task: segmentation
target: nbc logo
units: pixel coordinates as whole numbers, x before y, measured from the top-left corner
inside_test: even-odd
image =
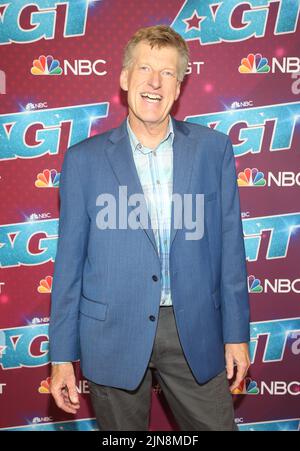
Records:
[[[300,186],[300,172],[297,173],[289,171],[279,171],[277,174],[270,171],[269,170],[267,174],[265,179],[264,173],[260,171],[256,168],[247,168],[243,171],[239,172],[237,181],[239,187],[258,187],[267,186],[269,187],[275,184],[276,186],[285,187],[296,186],[294,185]]]
[[[247,167],[244,171],[239,173],[238,176],[238,186],[242,187],[245,186],[264,186],[266,185],[266,181],[264,177],[264,173],[257,170],[259,169],[255,168],[251,169]]]
[[[270,65],[269,67],[267,58],[262,57],[262,55],[258,53],[258,54],[249,53],[247,57],[241,60],[241,64],[238,69],[240,73],[245,74],[267,73],[270,72]]]
[[[38,292],[43,294],[46,293],[51,293],[52,289],[52,283],[53,277],[51,276],[46,276],[44,279],[40,280],[40,283],[37,289]]]
[[[38,390],[39,393],[42,394],[50,394],[50,385],[51,379],[49,376],[47,379],[42,381]]]
[[[42,171],[44,172],[38,174],[35,182],[35,186],[38,188],[55,188],[59,186],[59,182],[60,174],[54,169],[48,170],[50,169],[46,169]]]
[[[288,57],[284,57],[279,60],[278,58],[274,57],[271,60],[271,69],[268,63],[268,59],[264,57],[259,53],[255,54],[251,53],[246,57],[241,60],[241,64],[238,69],[241,74],[258,74],[267,73],[271,72],[272,74],[278,71],[282,73],[299,73],[300,69],[300,58],[292,56]]]
[[[37,424],[41,423],[52,422],[53,420],[53,418],[51,417],[34,417],[32,420],[32,424]]]
[[[235,395],[247,395],[245,394],[256,395],[260,393],[259,389],[257,385],[257,382],[248,377],[244,379],[237,388],[232,391],[232,394]]]
[[[39,76],[42,75],[69,75],[70,72],[74,75],[83,75],[88,76],[94,74],[99,76],[103,76],[107,74],[107,70],[101,70],[104,68],[102,66],[106,64],[106,60],[100,59],[95,61],[85,60],[75,60],[71,62],[67,60],[63,60],[62,68],[60,62],[51,55],[46,56],[42,54],[39,58],[34,60],[31,69],[31,74]]]
[[[260,382],[260,386],[259,388],[257,382],[247,377],[241,383],[237,388],[232,391],[232,395],[264,395],[268,394],[274,396],[284,396],[282,395],[299,396],[300,394],[300,381],[285,382],[287,381],[272,381],[268,382],[262,381]]]
[[[33,61],[33,65],[31,69],[31,74],[36,75],[61,75],[63,71],[58,60],[56,60],[50,55],[46,56],[42,55],[37,59]]]
[[[261,293],[263,290],[260,279],[255,278],[255,276],[254,275],[250,275],[248,278],[248,289],[249,293]]]
[[[253,275],[249,275],[248,278],[248,293],[268,293],[277,294],[275,293],[282,294],[287,294],[291,293],[300,294],[300,278],[292,280],[288,279],[267,279],[267,278],[262,281]]]

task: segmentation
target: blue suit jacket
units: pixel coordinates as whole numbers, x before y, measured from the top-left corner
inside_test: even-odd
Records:
[[[58,245],[54,270],[50,327],[50,352],[52,361],[72,361],[80,359],[84,376],[97,383],[127,389],[135,389],[142,379],[150,357],[156,332],[161,293],[160,276],[160,263],[152,228],[99,230],[95,218],[100,209],[96,204],[97,195],[110,192],[118,202],[119,185],[127,185],[128,195],[143,192],[135,166],[125,120],[120,127],[87,139],[71,147],[65,154],[60,181],[60,194],[61,204]],[[224,343],[249,342],[249,311],[245,254],[236,173],[232,145],[227,135],[202,126],[172,119],[175,132],[173,162],[173,193],[204,193],[204,236],[199,240],[185,240],[185,233],[190,230],[176,228],[172,217],[170,257],[171,295],[180,339],[186,358],[197,381],[202,384],[225,369]],[[158,282],[152,279],[153,274],[158,276]],[[149,320],[152,315],[156,320]]]

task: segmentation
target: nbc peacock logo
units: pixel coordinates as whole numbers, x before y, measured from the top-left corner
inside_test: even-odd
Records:
[[[40,76],[41,75],[60,75],[64,72],[60,66],[60,62],[58,60],[54,59],[52,55],[44,56],[46,55],[42,55],[37,59],[33,60],[33,65],[31,69],[31,74]]]
[[[264,57],[262,57],[262,55],[258,53],[256,54],[251,53],[246,57],[241,60],[241,64],[238,69],[240,73],[245,74],[254,74],[269,73],[270,71],[270,67],[268,64],[268,59]]]
[[[52,292],[52,287],[53,277],[49,275],[42,279],[41,278],[39,285],[37,289],[38,292],[43,294],[47,294]]]
[[[234,395],[255,395],[259,394],[259,389],[257,385],[257,382],[248,377],[247,376],[240,384],[237,388],[232,391],[233,396]]]
[[[266,181],[264,177],[264,173],[255,168],[249,169],[251,168],[246,168],[246,169],[238,174],[238,185],[239,187],[243,187],[247,186],[248,187],[253,187],[264,186],[266,185]]]
[[[47,377],[47,379],[41,381],[40,385],[38,389],[38,392],[41,394],[50,394],[50,389],[51,377]]]
[[[248,292],[251,293],[261,293],[263,290],[260,279],[255,278],[255,276],[254,275],[250,275],[249,277],[248,275]]]
[[[54,169],[48,170],[50,169],[44,169],[42,173],[38,173],[37,178],[35,181],[35,186],[38,188],[57,188],[59,185],[60,173],[59,173]]]

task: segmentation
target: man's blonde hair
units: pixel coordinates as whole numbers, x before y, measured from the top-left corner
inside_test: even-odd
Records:
[[[177,49],[179,55],[178,80],[182,83],[188,66],[189,58],[189,49],[184,39],[170,27],[165,25],[157,25],[155,26],[146,27],[138,29],[128,42],[124,50],[122,68],[125,69],[129,67],[132,63],[132,53],[137,44],[143,41],[149,44],[151,48],[156,47],[160,48],[170,46]]]

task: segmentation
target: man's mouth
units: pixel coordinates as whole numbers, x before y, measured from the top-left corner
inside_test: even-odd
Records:
[[[158,94],[154,94],[146,92],[141,93],[141,95],[144,99],[151,103],[156,103],[161,101],[162,100],[162,96]]]

